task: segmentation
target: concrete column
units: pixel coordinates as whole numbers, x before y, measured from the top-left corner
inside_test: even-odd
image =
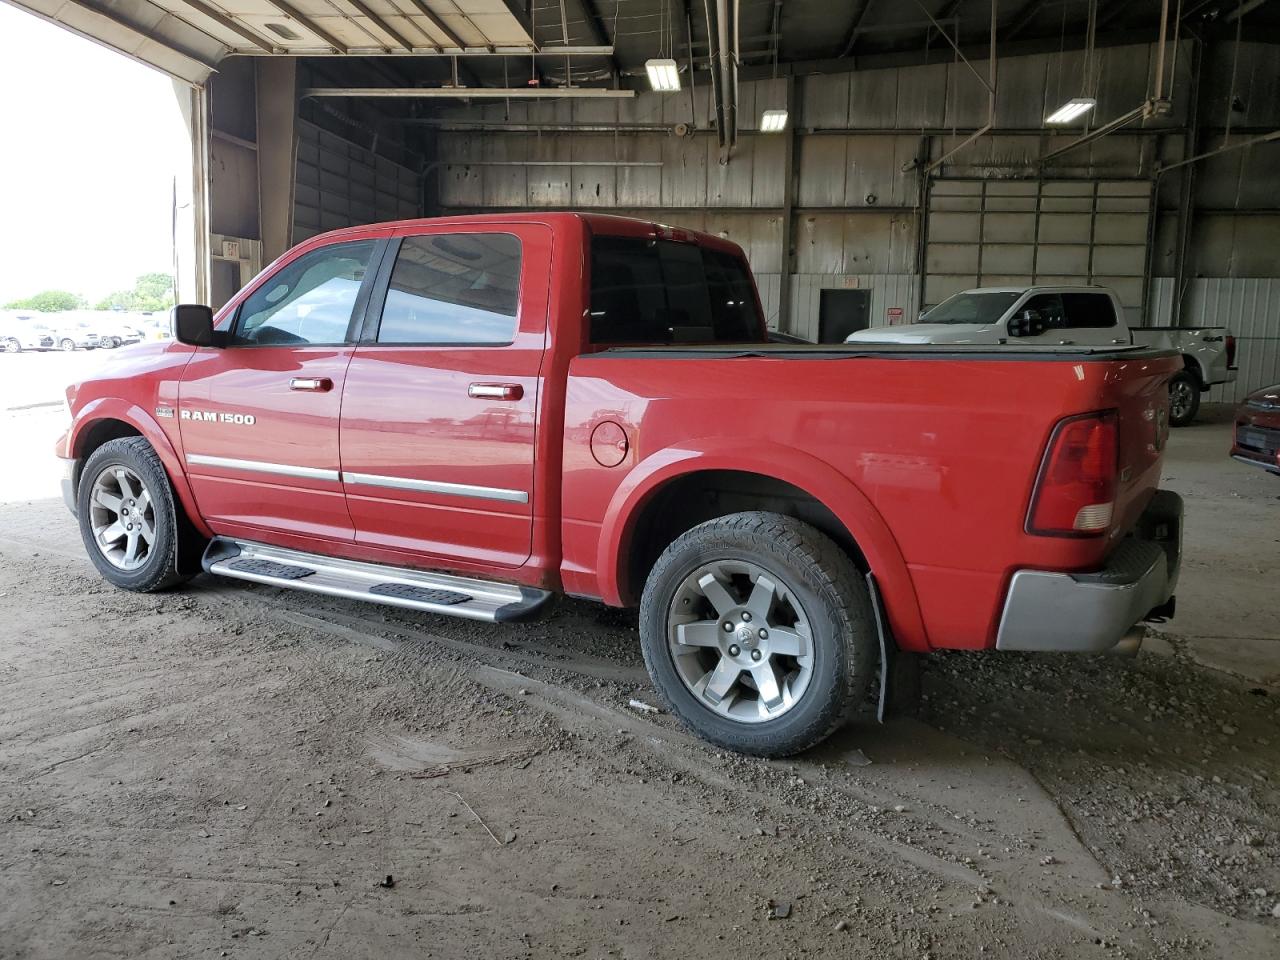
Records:
[[[268,263],[292,246],[296,151],[297,83],[297,60],[290,57],[256,57],[257,141],[259,223],[263,263]]]

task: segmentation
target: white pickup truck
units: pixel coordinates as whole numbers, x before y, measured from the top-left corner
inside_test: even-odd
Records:
[[[1112,290],[1096,286],[981,287],[957,293],[923,314],[917,323],[856,331],[845,340],[850,343],[1052,344],[1057,345],[1082,344],[1113,345],[1132,343],[1178,351],[1184,358],[1185,368],[1170,380],[1170,424],[1181,427],[1191,422],[1198,412],[1201,393],[1213,385],[1236,380],[1235,338],[1226,327],[1127,327],[1119,300]]]

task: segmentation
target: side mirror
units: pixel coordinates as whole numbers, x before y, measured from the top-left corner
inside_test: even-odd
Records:
[[[222,347],[222,339],[214,329],[213,322],[213,312],[208,306],[196,304],[178,304],[172,310],[171,318],[174,336],[180,342],[188,345],[200,347]]]
[[[1040,312],[1031,308],[1026,308],[1015,315],[1008,323],[1008,332],[1011,337],[1022,337],[1037,336],[1043,333],[1046,329],[1044,320]]]

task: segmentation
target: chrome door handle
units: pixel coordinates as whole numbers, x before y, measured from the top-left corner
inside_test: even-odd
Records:
[[[332,389],[333,383],[331,379],[326,377],[314,377],[310,378],[296,377],[290,380],[289,386],[292,391],[326,392]]]
[[[508,401],[516,401],[522,399],[524,393],[523,386],[519,384],[501,383],[471,383],[468,389],[468,397],[482,399],[492,399]]]

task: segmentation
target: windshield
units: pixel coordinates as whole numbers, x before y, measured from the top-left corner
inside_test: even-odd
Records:
[[[991,292],[987,293],[959,293],[942,302],[921,316],[921,322],[951,324],[994,324],[1013,304],[1021,294],[1017,292]]]

